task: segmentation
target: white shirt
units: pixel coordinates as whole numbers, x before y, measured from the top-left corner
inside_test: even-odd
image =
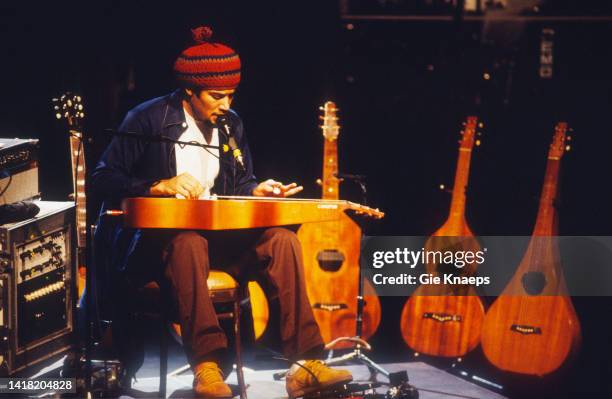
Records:
[[[204,188],[204,192],[200,195],[200,199],[209,197],[215,179],[219,173],[220,166],[219,159],[219,150],[194,146],[175,144],[175,151],[177,176],[186,172],[193,176]],[[193,142],[215,146],[219,146],[219,134],[217,128],[212,129],[212,136],[210,142],[206,142],[202,132],[191,115],[183,109],[185,117],[187,128],[181,135],[178,140],[180,141]],[[185,198],[177,193],[176,198]]]

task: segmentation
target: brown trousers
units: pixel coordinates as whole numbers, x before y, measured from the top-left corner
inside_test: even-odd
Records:
[[[144,234],[135,252],[130,258],[128,270],[132,281],[142,283],[152,279],[158,280],[169,292],[181,326],[183,344],[190,364],[194,365],[206,359],[214,352],[227,347],[227,339],[219,324],[209,293],[207,282],[210,268],[226,271],[236,277],[241,285],[252,279],[260,282],[269,300],[278,299],[279,315],[272,315],[271,320],[277,319],[279,326],[268,326],[268,328],[279,328],[282,351],[287,358],[297,359],[306,354],[311,355],[322,349],[323,342],[307,297],[300,244],[295,233],[285,228],[270,228],[235,232],[214,232],[176,231]]]

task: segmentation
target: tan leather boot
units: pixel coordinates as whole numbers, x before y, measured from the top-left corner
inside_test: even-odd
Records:
[[[228,399],[233,397],[231,390],[225,382],[221,371],[216,362],[204,362],[197,365],[194,370],[193,390],[197,397],[208,399]]]
[[[310,360],[300,363],[305,367],[300,367],[295,365],[291,368],[286,377],[286,386],[287,392],[290,398],[301,397],[308,394],[326,389],[330,387],[350,382],[353,378],[351,373],[347,370],[342,370],[332,369],[319,360]],[[308,369],[310,372],[306,371],[304,368]]]

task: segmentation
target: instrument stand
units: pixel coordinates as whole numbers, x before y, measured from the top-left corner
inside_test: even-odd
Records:
[[[363,314],[365,302],[364,297],[364,286],[361,256],[360,254],[359,269],[359,276],[357,300],[356,333],[354,337],[339,337],[328,344],[325,348],[330,350],[328,358],[324,361],[328,365],[333,365],[340,364],[351,361],[355,361],[367,366],[370,373],[370,380],[376,381],[377,372],[389,378],[390,373],[363,353],[363,349],[370,351],[372,348],[366,341],[361,338],[363,330]],[[359,187],[361,191],[363,204],[367,206],[367,188],[365,182],[365,176],[361,175],[337,174],[337,177],[355,182]],[[338,343],[347,341],[351,342],[355,344],[353,351],[341,356],[333,358],[333,347]],[[361,224],[362,234],[362,241],[365,236],[363,223]]]
[[[357,301],[356,330],[355,336],[351,337],[339,337],[326,345],[324,349],[329,350],[328,356],[324,363],[328,366],[342,364],[349,362],[357,362],[366,365],[370,373],[370,378],[372,382],[376,382],[376,375],[379,373],[391,379],[394,373],[390,373],[367,356],[363,351],[364,349],[369,351],[373,348],[362,338],[364,301],[364,286],[362,268],[360,258],[359,267],[359,275]],[[349,180],[358,184],[362,193],[362,200],[364,205],[367,205],[367,190],[365,182],[365,176],[361,175],[354,175],[337,173],[334,177],[344,180]],[[345,342],[348,341],[354,343],[354,349],[348,353],[338,357],[333,357],[334,346],[340,342]],[[286,376],[288,370],[276,373],[273,376],[276,381]],[[363,225],[359,224],[362,229],[362,240],[365,235]]]
[[[334,340],[325,346],[325,350],[329,350],[328,358],[324,361],[326,365],[333,366],[331,365],[342,364],[348,362],[355,361],[359,362],[367,366],[370,373],[370,379],[373,383],[377,381],[377,372],[389,378],[390,373],[372,360],[363,352],[363,348],[369,351],[373,348],[365,341],[358,336],[354,337],[340,337]],[[341,342],[346,342],[348,341],[355,344],[353,351],[341,356],[333,358],[334,349],[332,347]]]

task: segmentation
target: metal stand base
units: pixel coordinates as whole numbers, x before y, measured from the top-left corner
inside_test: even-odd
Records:
[[[354,362],[361,363],[367,366],[370,373],[370,380],[374,382],[377,381],[377,372],[389,378],[390,373],[372,360],[365,354],[363,353],[363,349],[370,351],[372,348],[366,341],[356,336],[357,337],[340,337],[334,340],[325,346],[325,349],[329,350],[328,358],[324,361],[327,366],[342,364],[348,362]],[[333,358],[334,346],[339,343],[348,341],[355,344],[355,348],[353,351],[338,357]]]
[[[328,358],[323,362],[327,365],[330,366],[342,364],[349,362],[361,363],[367,366],[370,373],[370,379],[373,383],[377,381],[377,372],[389,378],[390,373],[382,367],[376,363],[363,353],[363,349],[370,351],[372,348],[366,341],[358,337],[339,337],[325,346],[325,350],[329,350]],[[347,341],[355,344],[355,348],[353,351],[338,357],[333,358],[334,346],[341,342],[345,342]],[[280,380],[286,376],[289,370],[286,370],[272,374],[275,380]]]

